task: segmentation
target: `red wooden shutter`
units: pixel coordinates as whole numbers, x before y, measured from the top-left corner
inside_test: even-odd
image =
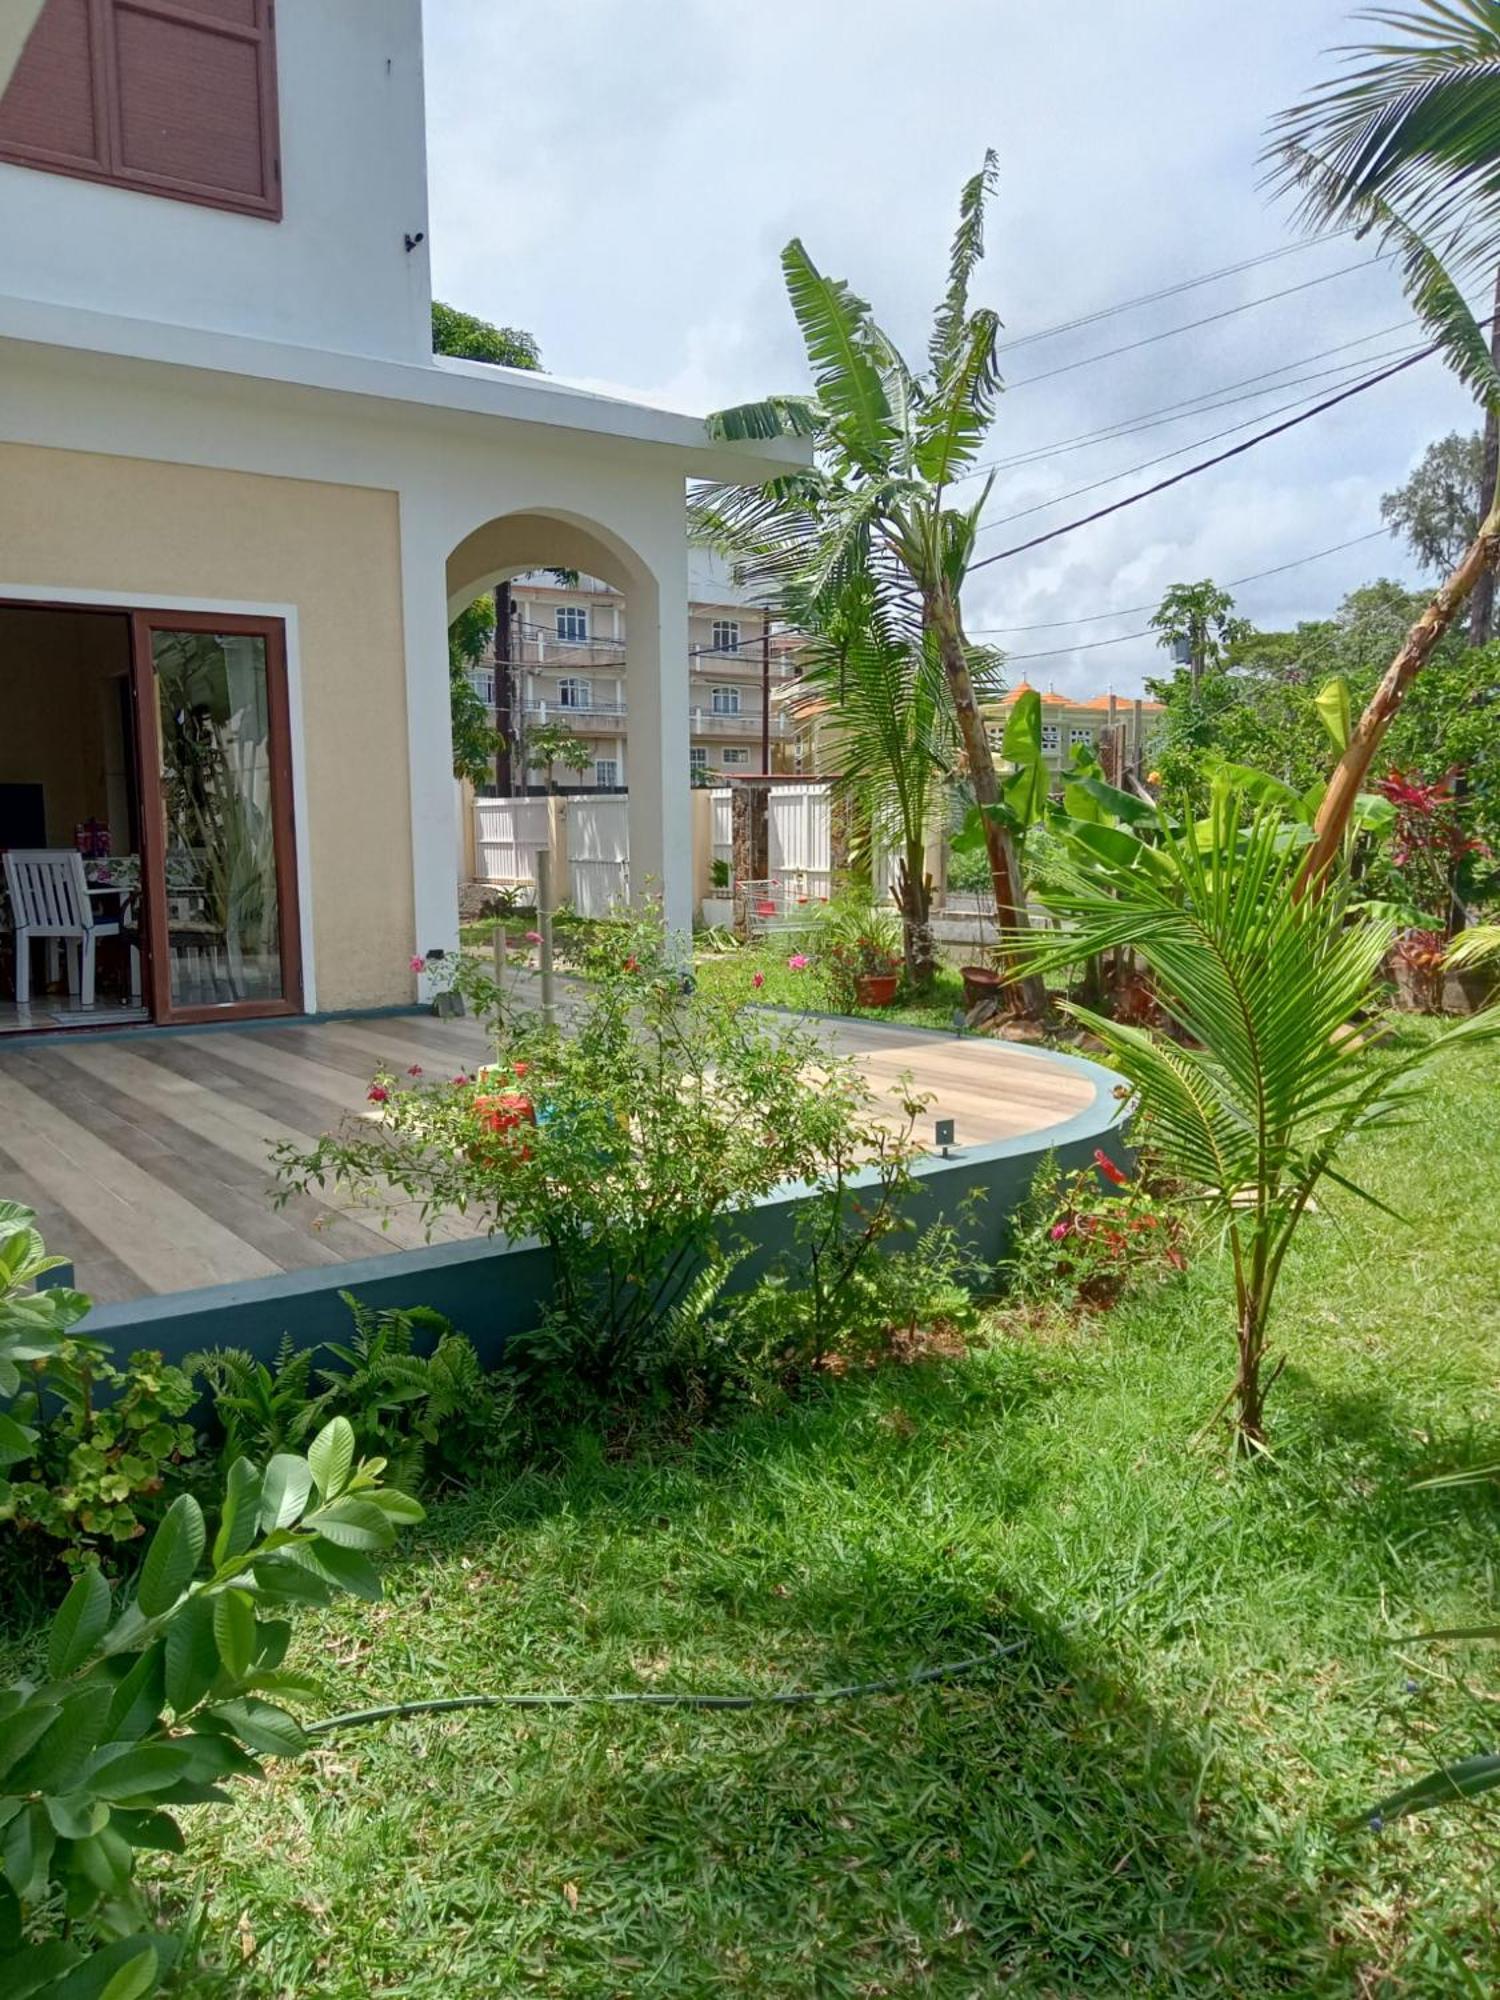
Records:
[[[0,157],[178,198],[273,217],[281,215],[272,0],[49,0],[0,108]]]

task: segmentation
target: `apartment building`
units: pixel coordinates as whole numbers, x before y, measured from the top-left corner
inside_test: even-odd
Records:
[[[590,751],[583,770],[532,764],[526,774],[529,789],[625,790],[629,787],[628,642],[625,597],[608,583],[590,577],[563,580],[554,572],[534,570],[511,581],[510,661],[514,692],[510,734],[519,752],[511,757],[516,790],[520,789],[521,763],[540,729],[561,725]],[[795,731],[776,698],[790,676],[795,637],[777,626],[717,560],[695,551],[690,558],[688,585],[688,689],[689,767],[694,782],[704,784],[763,769],[767,747],[772,770],[791,769]],[[496,708],[496,670],[493,653],[472,678],[487,705]]]
[[[1116,778],[1128,771],[1144,777],[1152,743],[1164,711],[1159,702],[1108,693],[1086,698],[1069,697],[1050,690],[1041,693],[1041,744],[1044,761],[1060,776],[1079,747],[1097,751],[1108,772],[1117,756],[1121,761],[1113,768]],[[1033,691],[1024,681],[984,707],[987,729],[994,750],[1001,751],[1006,723],[1018,698]]]

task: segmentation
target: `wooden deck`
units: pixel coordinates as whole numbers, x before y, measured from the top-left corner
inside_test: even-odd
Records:
[[[347,1262],[479,1233],[467,1224],[441,1222],[430,1232],[410,1209],[377,1210],[338,1200],[295,1196],[280,1210],[270,1203],[269,1151],[278,1141],[306,1142],[366,1109],[365,1090],[378,1065],[450,1075],[489,1057],[484,1035],[473,1023],[412,1016],[195,1032],[0,1044],[0,1195],[34,1207],[50,1249],[73,1260],[78,1285],[104,1304]],[[949,1040],[873,1023],[848,1022],[829,1031],[839,1050],[861,1057],[876,1088],[890,1089],[904,1073],[934,1099],[930,1117],[955,1117],[960,1147],[1038,1132],[1071,1118],[1094,1100],[1088,1078],[1022,1049],[989,1040]]]

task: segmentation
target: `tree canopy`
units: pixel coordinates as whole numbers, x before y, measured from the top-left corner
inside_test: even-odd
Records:
[[[524,330],[498,326],[434,299],[432,306],[432,340],[434,354],[537,372],[541,370],[540,352],[535,338]]]
[[[1401,538],[1424,569],[1445,573],[1454,568],[1478,531],[1486,500],[1483,490],[1484,438],[1478,431],[1467,436],[1454,431],[1430,445],[1407,482],[1381,498],[1382,519]]]

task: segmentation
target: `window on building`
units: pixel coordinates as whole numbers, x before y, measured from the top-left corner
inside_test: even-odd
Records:
[[[156,195],[280,219],[281,193],[272,0],[64,0],[47,0],[0,103],[0,159],[46,171],[99,181]]]
[[[610,789],[617,788],[619,784],[619,765],[617,759],[596,759],[594,766],[594,779],[597,787]]]
[[[1069,728],[1068,737],[1070,746],[1085,745],[1091,745],[1095,742],[1096,732],[1093,726],[1074,725]]]
[[[722,752],[722,761],[725,766],[741,766],[748,765],[750,761],[750,753],[748,749],[736,747],[727,747]]]
[[[713,714],[735,716],[741,712],[741,690],[736,686],[715,686],[711,692],[711,706]]]
[[[590,680],[573,677],[564,677],[558,683],[558,705],[563,708],[578,709],[588,709],[592,707],[592,684]]]
[[[736,654],[740,651],[740,625],[738,621],[730,620],[714,620],[712,627],[712,650],[717,653]]]
[[[706,771],[708,767],[708,750],[706,746],[694,745],[690,747],[690,768],[692,772],[697,773]]]
[[[586,642],[588,638],[588,614],[586,606],[570,605],[556,606],[556,635],[560,642],[574,644]]]
[[[1057,724],[1042,724],[1040,734],[1041,747],[1044,753],[1057,751],[1061,748],[1060,729]]]

